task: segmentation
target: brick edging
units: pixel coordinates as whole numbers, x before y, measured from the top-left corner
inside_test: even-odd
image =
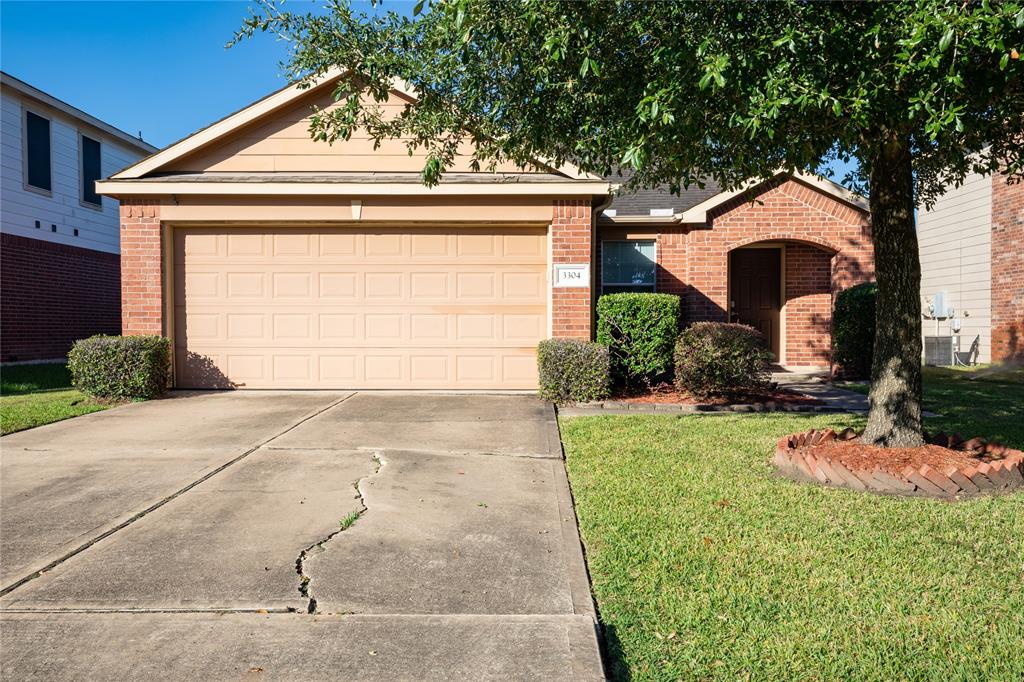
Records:
[[[870,471],[850,468],[815,450],[816,446],[836,440],[851,440],[859,436],[850,428],[838,433],[832,430],[812,430],[785,436],[778,441],[772,462],[781,474],[791,479],[815,482],[830,486],[885,493],[950,498],[1009,490],[1024,489],[1024,452],[978,438],[966,441],[955,435],[938,434],[927,438],[928,443],[966,452],[995,454],[1003,459],[972,465],[947,467],[940,471],[926,464],[916,467],[907,466],[897,476],[876,466]]]
[[[693,414],[716,413],[770,413],[779,412],[802,413],[856,413],[865,411],[829,405],[814,405],[795,403],[757,403],[724,405],[710,404],[656,403],[634,403],[619,401],[599,401],[590,403],[568,404],[561,406],[575,411],[599,413],[606,411],[645,413],[680,413]]]

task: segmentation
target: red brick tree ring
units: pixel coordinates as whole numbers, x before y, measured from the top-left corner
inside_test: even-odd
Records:
[[[784,436],[778,441],[773,460],[780,473],[788,478],[865,491],[950,498],[1024,488],[1024,452],[978,438],[965,441],[958,435],[948,436],[942,433],[927,437],[927,445],[913,448],[882,448],[862,442],[859,435],[850,428],[838,434],[831,429],[813,430]]]

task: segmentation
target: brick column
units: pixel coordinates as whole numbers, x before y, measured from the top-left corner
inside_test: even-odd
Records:
[[[592,227],[591,206],[589,200],[555,200],[553,207],[553,215],[550,233],[553,264],[592,264]],[[587,287],[573,288],[552,288],[552,336],[558,338],[570,338],[591,339],[592,282]]]
[[[163,335],[163,277],[161,228],[159,203],[152,199],[125,199],[120,204],[121,227],[120,233],[121,255],[121,289],[122,335]]]
[[[992,294],[991,308],[991,356],[993,362],[1024,362],[1024,183],[1008,184],[1004,174],[994,174],[992,181],[991,287]]]

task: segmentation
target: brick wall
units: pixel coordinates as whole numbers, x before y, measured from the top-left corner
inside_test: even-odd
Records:
[[[166,333],[163,327],[163,289],[162,248],[159,204],[153,200],[143,199],[125,199],[120,205],[121,225],[121,291],[122,333],[126,335],[161,335]]]
[[[592,234],[591,207],[588,200],[556,200],[554,204],[550,238],[553,264],[589,264],[591,260]],[[591,339],[592,288],[552,288],[552,337]]]
[[[685,298],[681,303],[683,311],[686,305],[688,261],[687,242],[687,230],[681,226],[671,226],[660,229],[657,242],[657,252],[656,291],[660,293],[676,294]]]
[[[785,250],[785,363],[792,366],[828,366],[831,360],[832,254],[819,248],[799,243],[787,243]]]
[[[991,241],[992,313],[992,327],[991,352],[993,362],[1024,362],[1024,183],[1008,184],[1005,176],[996,173],[992,180],[992,237]]]
[[[689,320],[726,320],[728,283],[727,253],[733,249],[763,241],[787,241],[786,349],[785,364],[827,366],[830,353],[831,311],[834,294],[842,289],[873,278],[873,251],[867,214],[795,180],[781,179],[769,184],[757,194],[757,201],[753,204],[749,195],[740,196],[718,208],[709,219],[709,229],[694,230],[688,234],[689,264],[687,275],[687,315]]]
[[[873,279],[873,251],[867,214],[795,180],[782,179],[761,188],[753,204],[750,194],[738,197],[718,208],[705,225],[657,226],[657,291],[683,295],[684,323],[696,321],[726,321],[728,305],[728,253],[736,248],[763,241],[786,242],[786,312],[785,362],[790,365],[825,366],[829,365],[832,298],[838,290]]]
[[[100,333],[116,334],[120,331],[119,258],[114,254],[3,233],[0,237],[0,362],[63,358],[75,340]]]

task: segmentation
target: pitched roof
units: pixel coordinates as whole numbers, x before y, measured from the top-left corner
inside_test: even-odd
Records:
[[[693,185],[680,191],[678,195],[671,193],[667,185],[655,188],[642,189],[615,195],[610,209],[617,216],[645,216],[656,215],[660,212],[667,212],[671,215],[684,211],[718,194],[721,190],[718,184],[710,179],[706,179],[703,188]],[[605,177],[606,180],[614,185],[627,182],[631,176],[630,172],[625,171]]]
[[[160,151],[112,175],[110,181],[132,180],[144,178],[158,172],[173,162],[213,143],[223,139],[231,133],[320,89],[332,86],[338,79],[348,74],[346,70],[334,68],[307,83],[293,83],[251,104],[172,144]],[[584,173],[570,164],[564,164],[557,167],[543,159],[536,159],[538,166],[546,168],[562,181],[602,181],[599,176]],[[404,82],[395,80],[391,91],[407,99],[415,99],[416,92]],[[257,174],[251,174],[250,181],[261,181]],[[306,179],[305,182],[316,182],[318,179]],[[487,172],[480,175],[492,175]]]
[[[666,186],[616,196],[611,205],[601,217],[603,222],[628,222],[700,224],[706,222],[708,214],[721,204],[782,176],[787,176],[864,212],[870,211],[867,199],[826,178],[805,173],[780,171],[770,179],[755,179],[734,190],[722,191],[714,181],[706,181],[704,189],[693,187],[682,191],[678,196],[671,193]]]

